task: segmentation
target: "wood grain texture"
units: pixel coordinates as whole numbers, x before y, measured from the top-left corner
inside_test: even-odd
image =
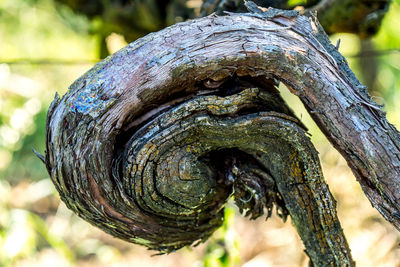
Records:
[[[46,165],[60,196],[70,209],[86,220],[119,238],[168,253],[198,240],[205,240],[221,222],[221,212],[226,198],[233,194],[240,209],[251,218],[259,217],[265,207],[269,214],[274,203],[283,217],[290,214],[312,261],[317,266],[350,266],[354,264],[335,212],[335,203],[323,179],[316,151],[312,146],[303,127],[280,97],[275,88],[277,80],[285,83],[291,91],[299,97],[324,133],[346,159],[371,202],[399,230],[399,135],[351,72],[345,60],[333,47],[315,18],[300,16],[296,13],[272,9],[265,13],[213,16],[178,24],[138,40],[98,64],[72,84],[68,93],[61,98],[56,97],[48,112]]]

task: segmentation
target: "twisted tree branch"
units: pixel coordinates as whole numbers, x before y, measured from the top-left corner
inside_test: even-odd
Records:
[[[318,125],[346,159],[373,205],[399,229],[399,135],[351,72],[344,58],[335,50],[314,17],[300,16],[296,13],[272,9],[265,13],[213,16],[178,24],[138,40],[98,64],[74,83],[63,98],[56,97],[48,112],[46,165],[56,187],[67,206],[86,220],[119,238],[165,252],[169,252],[199,240],[205,240],[221,223],[221,212],[226,200],[231,194],[245,215],[256,219],[266,207],[269,217],[274,203],[283,218],[290,214],[312,261],[317,266],[352,266],[353,262],[336,214],[334,201],[323,179],[316,151],[312,146],[303,127],[280,97],[275,87],[277,81],[282,81],[300,98]]]

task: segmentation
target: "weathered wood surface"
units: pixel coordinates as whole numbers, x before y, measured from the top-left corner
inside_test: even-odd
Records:
[[[294,6],[290,4],[288,0],[254,0],[255,4],[263,8],[273,7],[283,9],[292,9],[297,6],[303,9],[303,12],[315,12],[321,25],[328,34],[339,33],[344,32],[357,34],[362,38],[370,37],[376,34],[380,27],[382,19],[387,12],[391,1],[389,0],[323,0],[319,1],[315,0],[307,0]],[[208,15],[214,12],[219,15],[223,15],[225,11],[234,12],[246,12],[246,6],[252,1],[240,0],[204,0],[202,7],[202,16]]]
[[[278,206],[283,217],[289,212],[304,242],[311,259],[317,266],[345,266],[353,264],[336,215],[335,204],[323,180],[316,154],[299,123],[274,90],[274,81],[281,81],[300,98],[320,128],[346,159],[372,204],[388,220],[399,229],[399,145],[399,133],[386,119],[383,112],[371,99],[349,69],[345,60],[334,48],[315,19],[298,15],[293,11],[272,10],[265,13],[207,17],[175,25],[140,39],[98,64],[74,83],[63,98],[56,97],[48,112],[46,166],[64,202],[81,217],[120,238],[166,252],[207,238],[220,223],[223,202],[235,187],[235,199],[242,210],[250,209],[248,216],[259,217],[263,206],[270,211],[273,203]],[[157,182],[151,180],[154,175],[162,179]]]

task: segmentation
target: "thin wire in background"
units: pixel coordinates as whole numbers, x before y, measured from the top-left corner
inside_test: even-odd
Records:
[[[84,65],[93,64],[98,62],[103,59],[94,59],[74,60],[52,59],[39,59],[22,58],[18,59],[0,60],[0,64],[17,65]],[[346,58],[372,57],[377,57],[384,56],[396,53],[400,53],[400,48],[395,49],[379,50],[364,51],[353,55],[348,55],[344,54],[343,56]]]

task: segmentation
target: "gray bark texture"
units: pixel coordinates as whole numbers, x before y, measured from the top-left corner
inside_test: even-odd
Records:
[[[291,5],[288,0],[255,0],[254,3],[262,8],[267,8],[271,7],[283,9],[291,9],[296,8],[304,12],[316,12],[319,21],[326,33],[330,34],[344,32],[357,34],[362,38],[370,37],[376,34],[380,28],[381,22],[389,7],[391,0],[320,0],[322,1],[311,0],[303,1],[295,6]],[[219,15],[223,15],[225,11],[233,12],[246,12],[247,8],[251,1],[241,0],[204,0],[202,7],[202,16],[208,15],[214,12]]]
[[[46,165],[50,175],[63,201],[78,215],[112,235],[166,253],[195,242],[206,240],[221,223],[223,205],[231,195],[245,216],[259,217],[265,208],[269,217],[274,204],[283,219],[289,214],[305,245],[307,253],[315,266],[354,266],[351,256],[336,214],[336,205],[323,178],[317,153],[310,142],[305,129],[279,95],[275,85],[281,81],[302,101],[314,120],[338,151],[344,156],[373,206],[398,229],[400,225],[400,182],[399,133],[386,119],[379,106],[374,103],[350,70],[345,60],[335,49],[314,16],[300,16],[297,12],[271,9],[265,12],[211,16],[174,25],[140,39],[99,63],[71,85],[70,90],[62,98],[56,97],[48,111]]]

